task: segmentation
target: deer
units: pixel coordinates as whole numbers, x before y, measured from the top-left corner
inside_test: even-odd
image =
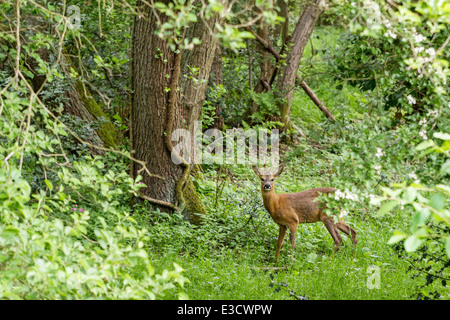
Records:
[[[279,231],[276,250],[276,256],[275,261],[278,261],[281,248],[288,229],[290,233],[289,238],[292,249],[294,251],[298,225],[301,223],[313,223],[321,221],[325,226],[335,242],[334,252],[339,251],[342,240],[338,230],[343,232],[350,237],[355,248],[357,242],[356,237],[356,231],[348,225],[341,219],[336,224],[332,217],[327,216],[323,210],[327,207],[323,203],[319,206],[320,202],[315,201],[316,197],[322,194],[333,194],[338,189],[332,188],[316,188],[294,193],[285,193],[275,194],[274,181],[283,171],[285,166],[281,165],[275,174],[272,169],[265,172],[260,172],[256,165],[252,167],[254,172],[261,179],[261,188],[263,203],[265,208],[269,213],[274,222],[279,225]]]

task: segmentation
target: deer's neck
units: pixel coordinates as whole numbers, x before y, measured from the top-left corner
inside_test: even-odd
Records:
[[[267,211],[273,216],[276,212],[278,205],[278,198],[273,187],[269,191],[265,191],[263,187],[262,188],[262,196],[264,205]]]

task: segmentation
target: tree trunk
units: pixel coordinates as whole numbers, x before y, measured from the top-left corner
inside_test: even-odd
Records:
[[[146,5],[143,9],[144,18],[135,17],[135,23],[133,41],[132,88],[133,87],[131,118],[132,151],[135,158],[146,162],[151,173],[164,177],[164,179],[143,175],[143,182],[148,186],[142,191],[145,196],[182,206],[186,215],[195,223],[201,222],[201,215],[205,214],[206,210],[195,189],[191,177],[186,175],[189,171],[189,166],[176,164],[172,161],[170,148],[166,139],[167,134],[170,140],[172,133],[169,127],[173,125],[173,129],[188,129],[194,138],[194,122],[199,119],[216,46],[216,40],[205,25],[213,26],[217,18],[213,17],[206,22],[200,21],[190,26],[185,37],[196,37],[203,41],[201,45],[195,46],[192,51],[183,51],[178,59],[175,53],[170,50],[167,42],[154,34],[159,27],[158,20],[151,9]],[[133,163],[131,172],[134,178],[138,173],[139,169]],[[160,23],[165,23],[169,19],[163,14],[159,14]],[[169,206],[161,206],[157,204],[160,209],[166,211],[173,211]],[[138,1],[139,6],[145,1]],[[180,72],[181,76],[176,75]]]
[[[143,182],[148,186],[140,191],[146,196],[174,204],[177,203],[175,186],[182,173],[182,168],[172,162],[170,154],[165,145],[165,134],[172,134],[165,132],[168,114],[167,115],[168,95],[165,89],[170,87],[170,78],[172,74],[175,55],[169,48],[166,41],[154,34],[158,27],[158,21],[152,10],[141,1],[137,1],[137,7],[142,6],[143,17],[136,16],[134,24],[133,45],[132,55],[133,59],[132,66],[132,86],[133,90],[131,108],[131,153],[134,158],[144,161],[151,172],[164,178],[150,177],[143,172]],[[133,179],[139,174],[139,168],[133,161],[131,171]],[[181,126],[181,118],[178,113],[174,120],[177,126]],[[167,22],[167,17],[160,14],[161,23]],[[169,210],[164,207],[158,207],[165,211]]]
[[[267,91],[270,82],[270,78],[272,73],[272,62],[271,64],[272,55],[268,52],[266,47],[261,43],[263,42],[269,45],[270,41],[269,32],[269,28],[266,22],[262,19],[257,29],[256,34],[262,41],[260,43],[258,40],[256,47],[259,57],[260,75],[258,80],[253,90],[256,93],[261,93]],[[252,123],[251,116],[259,111],[259,106],[254,100],[251,105],[244,114],[244,120],[247,122]],[[253,32],[248,26],[247,30]]]
[[[70,90],[66,93],[66,97],[68,97],[68,103],[64,106],[64,111],[70,114],[78,117],[90,123],[97,121],[96,134],[100,140],[99,146],[111,148],[117,147],[120,141],[119,135],[114,125],[111,121],[109,116],[104,112],[102,108],[93,97],[89,89],[79,81],[71,79],[70,82]],[[69,76],[69,68],[71,67],[76,70],[78,69],[66,53],[64,53],[61,58],[61,65],[65,73]],[[93,154],[94,153],[103,154],[103,152],[94,148],[88,146]]]
[[[280,44],[282,45],[284,44],[289,33],[289,1],[287,0],[277,0],[277,5],[280,9],[279,16],[285,19],[285,21],[284,22],[277,25],[274,32],[274,39],[277,40],[281,34]]]
[[[222,51],[221,47],[218,43],[214,54],[214,58],[211,71],[212,77],[212,83],[220,86],[223,82],[223,70]],[[217,103],[215,110],[215,117],[213,126],[215,129],[222,130],[224,123],[223,109],[220,103]]]
[[[220,48],[215,37],[215,26],[219,19],[219,15],[215,15],[206,21],[199,21],[190,26],[186,32],[186,36],[190,39],[197,38],[201,40],[201,44],[195,46],[193,50],[185,50],[182,55],[180,85],[183,94],[178,97],[179,104],[182,105],[182,113],[183,121],[190,133],[192,139],[191,142],[194,146],[195,140],[194,122],[199,120],[206,95],[206,91],[215,56],[217,52],[216,48]],[[202,221],[201,215],[206,214],[206,209],[202,203],[195,189],[191,176],[190,174],[186,179],[182,192],[186,202],[185,207],[186,213],[196,225]],[[190,75],[194,69],[195,73],[192,78],[184,75]],[[223,126],[223,114],[221,117]],[[219,57],[221,60],[221,53]]]
[[[180,87],[182,88],[182,97],[179,97],[183,110],[183,117],[187,125],[187,129],[193,134],[194,121],[199,120],[206,94],[206,90],[212,68],[217,46],[217,40],[213,31],[211,34],[210,30],[215,30],[215,24],[220,20],[217,14],[206,21],[199,21],[189,26],[186,32],[186,38],[197,38],[201,40],[201,44],[195,46],[193,50],[184,50],[182,54],[181,67]]]
[[[79,70],[78,69],[63,48],[59,63],[59,67],[62,73],[64,73],[68,82],[69,89],[65,91],[64,96],[66,99],[63,112],[79,118],[90,124],[97,120],[103,119],[97,125],[97,127],[90,136],[83,139],[88,143],[87,147],[92,155],[103,154],[104,152],[96,147],[116,147],[120,141],[119,136],[114,125],[110,120],[109,116],[103,111],[101,107],[92,96],[88,88],[84,87],[80,80],[75,80],[70,77],[69,67]],[[25,67],[34,75],[29,80],[33,88],[34,92],[39,93],[44,87],[47,81],[46,75],[38,73],[38,63],[34,58],[24,53],[25,55]],[[39,32],[45,32],[49,26],[43,21],[38,19],[38,16],[26,15],[22,17],[28,29],[33,29]],[[43,61],[49,62],[51,50],[43,47],[35,51]],[[28,36],[26,33],[23,39],[24,43],[28,42]],[[48,103],[52,103],[51,99]]]
[[[300,85],[300,86],[310,98],[323,113],[326,117],[333,121],[337,121],[331,113],[317,96],[311,89],[307,84],[306,82],[302,81],[301,80]]]
[[[281,98],[278,106],[280,113],[280,121],[285,125],[281,130],[283,131],[292,130],[293,126],[290,118],[293,94],[297,73],[304,50],[316,23],[320,15],[324,10],[325,4],[325,0],[313,0],[306,5],[293,33],[288,44],[288,52],[285,61],[285,65],[281,67],[276,85],[276,90],[278,98]]]

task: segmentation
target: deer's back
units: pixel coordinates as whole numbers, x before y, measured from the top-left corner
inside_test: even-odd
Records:
[[[296,213],[299,219],[299,223],[310,223],[319,221],[322,213],[319,207],[319,202],[314,201],[315,198],[322,194],[327,194],[332,193],[337,189],[333,188],[316,188],[294,193],[289,193],[279,194],[279,204],[281,208],[292,208]]]

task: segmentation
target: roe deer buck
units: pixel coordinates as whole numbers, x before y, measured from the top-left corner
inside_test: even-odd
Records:
[[[254,173],[261,179],[261,189],[264,206],[271,216],[275,223],[279,225],[279,233],[276,252],[276,262],[278,259],[280,250],[288,228],[290,231],[290,241],[292,249],[294,249],[298,224],[303,223],[312,223],[322,221],[335,242],[334,252],[338,251],[342,241],[338,229],[351,236],[353,244],[356,245],[356,231],[341,220],[337,223],[330,217],[325,214],[319,206],[318,202],[313,200],[321,194],[327,194],[335,192],[336,188],[317,188],[295,193],[290,193],[276,194],[274,188],[274,181],[282,172],[285,166],[281,166],[276,173],[270,172],[261,173],[256,166],[253,166]]]

